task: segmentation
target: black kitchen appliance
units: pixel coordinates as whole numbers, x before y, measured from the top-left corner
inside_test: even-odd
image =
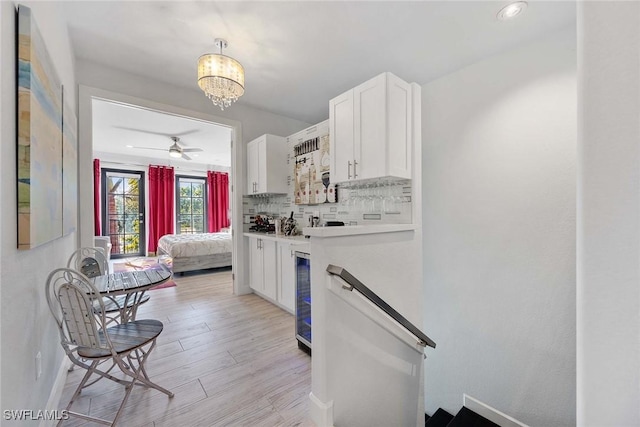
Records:
[[[254,221],[254,225],[250,226],[248,230],[252,232],[271,233],[275,233],[275,222],[273,218],[266,216],[256,215]]]
[[[312,333],[311,296],[310,255],[306,253],[299,252],[295,252],[296,292],[295,310],[296,316],[296,336],[299,348],[311,354]]]

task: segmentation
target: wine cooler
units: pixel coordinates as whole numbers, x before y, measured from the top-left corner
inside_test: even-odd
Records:
[[[312,333],[311,300],[311,292],[310,257],[308,253],[296,252],[296,265],[295,269],[296,273],[296,304],[295,308],[296,316],[296,337],[298,341],[298,347],[303,350],[311,354]]]

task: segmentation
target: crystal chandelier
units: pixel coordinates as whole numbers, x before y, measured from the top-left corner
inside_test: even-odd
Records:
[[[215,39],[215,44],[220,50],[220,54],[205,54],[201,56],[198,61],[198,85],[212,102],[223,110],[237,100],[244,92],[244,70],[241,64],[233,58],[222,55],[222,49],[228,46],[227,41],[223,39]]]

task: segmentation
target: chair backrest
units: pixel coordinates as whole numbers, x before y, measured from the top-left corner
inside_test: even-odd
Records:
[[[99,340],[99,331],[105,327],[107,322],[103,300],[97,290],[86,276],[70,268],[59,268],[49,274],[46,285],[46,294],[48,305],[58,325],[62,345],[68,353],[72,351],[71,347],[84,347],[96,349],[109,349],[111,345],[106,335],[106,343]]]
[[[67,266],[68,268],[72,268],[90,278],[110,273],[109,272],[109,263],[101,248],[91,247],[81,247],[74,252],[69,259]]]

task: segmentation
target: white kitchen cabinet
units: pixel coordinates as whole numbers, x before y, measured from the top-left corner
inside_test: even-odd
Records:
[[[268,240],[262,240],[263,263],[264,285],[263,291],[264,295],[274,300],[276,299],[277,293],[277,263],[276,242]]]
[[[355,153],[354,140],[354,132],[353,89],[329,101],[330,103],[330,148],[331,158],[330,162],[331,182],[344,182],[352,179],[353,171],[352,171]]]
[[[330,142],[332,182],[339,182],[388,177],[411,179],[411,161],[413,144],[412,131],[411,85],[390,73],[384,73],[338,96],[330,101],[330,115],[329,122],[331,138]]]
[[[290,148],[306,140],[322,136],[329,134],[329,120],[325,120],[317,124],[309,127],[298,132],[286,138],[289,142]]]
[[[247,144],[247,194],[251,195],[256,193],[257,187],[257,183],[259,180],[259,168],[260,170],[259,152],[260,144],[253,141],[254,142]]]
[[[273,135],[265,134],[248,143],[247,148],[247,194],[284,193],[288,193],[287,182],[287,146],[285,138]]]
[[[282,243],[278,242],[277,247],[278,251],[277,256],[277,276],[278,280],[277,287],[277,300],[280,305],[293,314],[295,307],[295,259],[294,252],[295,246],[287,243]]]
[[[249,261],[250,269],[249,273],[250,287],[261,293],[264,287],[263,264],[263,254],[260,247],[261,239],[253,238],[249,238]]]
[[[250,274],[250,286],[254,291],[275,301],[277,292],[277,271],[276,242],[274,241],[257,238],[249,238]]]

